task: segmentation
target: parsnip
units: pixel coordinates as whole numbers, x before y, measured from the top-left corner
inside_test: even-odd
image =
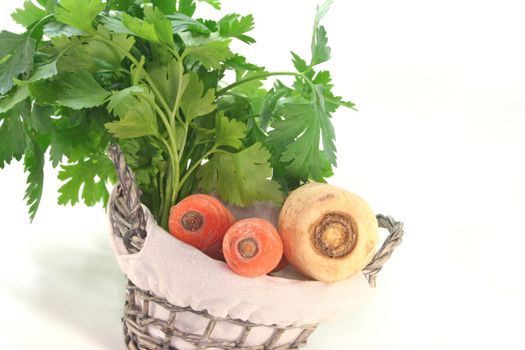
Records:
[[[290,194],[283,206],[279,219],[279,231],[283,241],[284,253],[289,262],[300,271],[307,276],[320,281],[331,282],[342,280],[348,278],[363,269],[371,259],[374,254],[378,239],[378,229],[376,217],[365,201],[356,195],[337,187],[328,184],[310,183],[299,188]]]

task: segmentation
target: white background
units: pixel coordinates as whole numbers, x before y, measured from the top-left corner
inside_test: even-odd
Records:
[[[525,289],[523,266],[525,195],[525,40],[524,8],[523,1],[409,0],[342,1],[336,0],[325,21],[334,58],[326,65],[334,77],[336,92],[354,101],[360,111],[340,110],[334,118],[338,136],[339,166],[331,182],[363,196],[377,212],[390,214],[405,222],[406,238],[379,276],[377,298],[353,317],[321,326],[311,338],[307,349],[411,350],[430,349],[523,348],[523,324]],[[103,208],[61,207],[56,204],[57,172],[48,165],[41,208],[33,224],[29,225],[23,200],[25,177],[21,164],[13,164],[0,173],[0,207],[2,246],[0,261],[0,349],[123,349],[120,324],[125,280],[118,269],[107,242],[108,229]],[[316,0],[224,0],[223,10],[255,15],[257,44],[236,46],[253,61],[273,70],[291,69],[289,50],[307,56]],[[0,3],[0,28],[18,31],[8,14],[23,2],[19,0]],[[202,5],[200,15],[219,16]]]

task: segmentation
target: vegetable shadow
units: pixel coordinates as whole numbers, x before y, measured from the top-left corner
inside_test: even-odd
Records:
[[[23,299],[25,304],[48,316],[54,321],[63,323],[70,327],[74,327],[85,335],[91,345],[95,345],[105,349],[125,349],[121,321],[125,296],[126,279],[119,269],[108,242],[107,235],[97,234],[84,247],[58,244],[34,247],[31,255],[34,265],[36,283],[31,283],[32,287],[12,286],[7,288],[17,297]]]

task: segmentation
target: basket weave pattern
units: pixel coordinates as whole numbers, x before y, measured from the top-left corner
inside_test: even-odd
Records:
[[[259,325],[243,320],[215,317],[204,310],[200,311],[171,304],[166,299],[139,288],[130,281],[127,287],[128,291],[123,321],[126,345],[129,349],[136,350],[219,349],[254,350],[273,350],[296,349],[304,345],[318,324],[286,327]],[[138,253],[143,246],[146,235],[146,221],[140,202],[141,191],[135,183],[133,173],[127,165],[119,147],[113,144],[109,149],[109,156],[115,165],[119,180],[114,198],[109,205],[113,224],[113,233],[122,238],[125,246],[129,253]],[[391,255],[394,249],[400,244],[403,233],[403,225],[390,217],[379,215],[377,217],[379,226],[387,229],[390,233],[383,245],[363,271],[371,286],[375,287],[377,274]],[[226,337],[219,329],[226,325],[229,333]],[[187,328],[189,319],[194,327]],[[261,342],[261,334],[266,334],[265,339]],[[258,335],[257,340],[252,336],[256,331]]]

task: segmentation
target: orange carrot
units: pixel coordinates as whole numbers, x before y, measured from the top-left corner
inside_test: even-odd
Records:
[[[283,255],[279,263],[271,272],[278,272],[282,270],[288,266],[289,264],[289,263],[284,254],[284,250],[283,253]],[[283,251],[284,249],[284,244],[283,246]]]
[[[224,207],[221,202],[212,196],[201,194],[196,194],[187,197],[171,208],[169,219],[169,230],[171,234],[180,240],[195,247],[211,257],[217,259],[222,259],[222,240],[229,227],[235,222],[235,218],[228,209]]]
[[[269,221],[258,218],[249,218],[237,222],[231,226],[224,236],[223,245],[223,250],[224,256],[229,267],[238,274],[247,277],[254,277],[266,274],[272,271],[279,263],[282,257],[283,251],[283,247],[281,239],[275,227]]]

